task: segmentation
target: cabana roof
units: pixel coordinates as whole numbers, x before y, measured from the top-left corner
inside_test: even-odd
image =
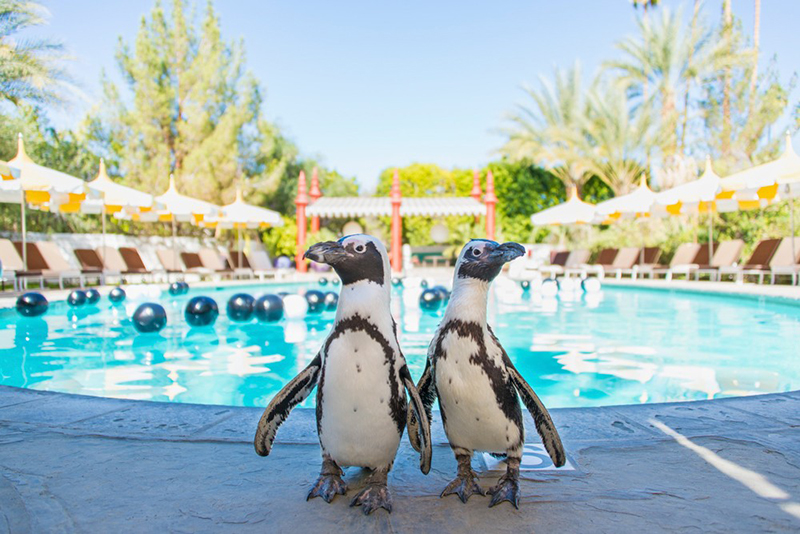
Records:
[[[307,216],[336,217],[390,216],[392,212],[392,200],[387,197],[323,197],[308,206],[307,211]],[[400,216],[427,216],[431,217],[457,215],[466,215],[479,216],[485,214],[486,206],[471,197],[432,197],[428,198],[414,197],[403,197],[400,206]]]

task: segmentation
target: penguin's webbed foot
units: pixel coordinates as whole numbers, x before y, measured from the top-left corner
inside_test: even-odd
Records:
[[[462,502],[466,503],[473,494],[486,495],[485,491],[478,485],[475,473],[470,470],[471,472],[459,474],[454,480],[450,482],[440,495],[440,498],[453,494],[458,495]]]
[[[496,485],[489,489],[489,493],[492,497],[489,507],[493,507],[498,504],[504,501],[510,502],[515,508],[519,509],[519,501],[520,495],[518,477],[505,474],[500,479]]]
[[[385,508],[390,514],[392,510],[392,498],[390,493],[386,484],[369,484],[356,495],[350,504],[351,507],[358,506],[362,506],[363,513],[367,515],[380,508]]]
[[[341,476],[334,474],[321,474],[316,482],[307,495],[307,500],[317,497],[320,497],[328,503],[332,501],[336,495],[344,495],[347,491],[347,487]]]

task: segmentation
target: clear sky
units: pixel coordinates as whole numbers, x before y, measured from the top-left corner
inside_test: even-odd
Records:
[[[296,142],[304,154],[317,156],[344,175],[356,176],[366,191],[373,187],[381,169],[417,162],[432,162],[447,167],[476,167],[490,160],[503,139],[496,132],[505,114],[522,98],[521,84],[535,84],[539,74],[549,74],[555,65],[566,67],[579,60],[589,74],[614,53],[614,42],[635,31],[635,12],[629,0],[517,1],[334,1],[216,0],[225,39],[244,39],[248,66],[266,90],[265,114]],[[142,16],[151,10],[152,1],[50,0],[51,22],[36,33],[62,40],[76,58],[70,69],[90,101],[77,103],[69,112],[52,112],[51,117],[58,126],[74,126],[99,94],[100,69],[116,76],[114,56],[118,36],[132,43]],[[761,22],[762,62],[776,55],[783,80],[800,70],[800,0],[763,0]],[[753,0],[733,0],[733,9],[748,34],[752,31]],[[707,20],[719,20],[722,0],[708,0],[703,7]],[[661,5],[674,8],[682,5],[688,18],[691,1],[662,0]],[[200,14],[206,0],[197,0]]]

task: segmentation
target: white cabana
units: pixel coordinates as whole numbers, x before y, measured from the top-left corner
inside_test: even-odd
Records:
[[[569,192],[569,199],[563,203],[541,211],[532,215],[531,219],[533,226],[547,226],[589,224],[593,222],[596,216],[596,209],[595,205],[584,202],[579,198],[576,187],[572,187]]]
[[[390,216],[392,212],[391,198],[386,197],[323,197],[308,206],[306,212],[308,216],[315,216],[335,218],[385,216]],[[433,217],[466,215],[477,216],[485,214],[486,208],[483,204],[470,197],[403,197],[400,209],[400,216],[424,216]]]

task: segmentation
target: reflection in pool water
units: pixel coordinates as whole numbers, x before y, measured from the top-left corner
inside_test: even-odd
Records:
[[[654,290],[606,287],[600,294],[562,294],[553,299],[525,293],[516,285],[503,279],[497,281],[490,299],[490,322],[516,365],[550,407],[590,406],[703,399],[800,389],[800,346],[795,342],[800,328],[800,306],[774,301]],[[222,314],[213,327],[189,328],[183,319],[183,309],[189,298],[202,294],[213,297],[222,309],[232,294],[245,291],[257,297],[266,292],[288,291],[294,293],[318,286],[293,284],[261,285],[243,287],[192,289],[188,295],[174,297],[165,292],[158,298],[169,314],[168,326],[158,334],[138,335],[128,319],[138,303],[149,297],[131,298],[122,306],[112,306],[104,295],[98,306],[70,309],[62,302],[52,303],[48,314],[37,318],[21,318],[12,310],[0,310],[0,384],[122,398],[248,406],[261,406],[315,356],[333,320],[333,311],[275,324],[232,323]],[[419,287],[394,288],[393,311],[400,327],[401,343],[414,378],[422,373],[427,347],[443,313],[421,312],[418,303]],[[313,407],[313,394],[303,405]]]

